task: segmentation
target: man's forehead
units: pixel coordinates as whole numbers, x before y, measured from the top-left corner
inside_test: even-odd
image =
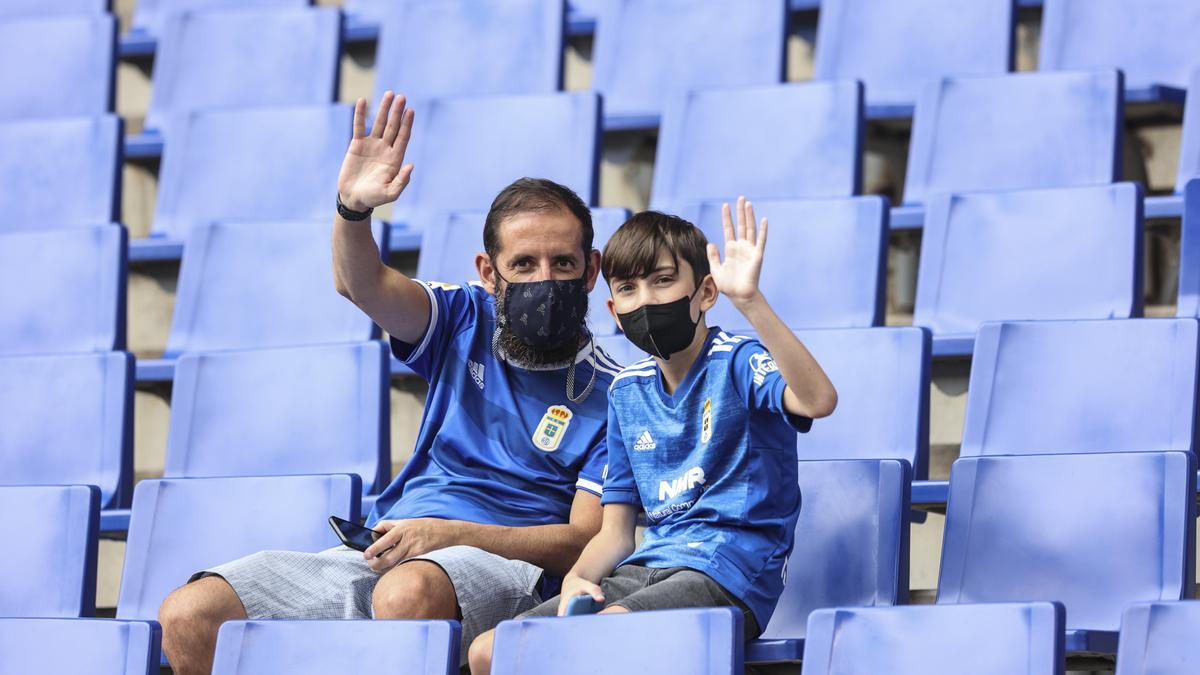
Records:
[[[581,254],[583,231],[582,224],[574,215],[565,209],[556,209],[547,211],[522,212],[508,217],[501,221],[498,228],[498,242],[503,253],[509,255],[522,253]]]

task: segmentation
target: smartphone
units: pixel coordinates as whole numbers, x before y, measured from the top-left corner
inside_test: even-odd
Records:
[[[329,522],[344,545],[350,548],[360,551],[365,551],[382,533],[376,531],[335,516],[329,516]]]
[[[589,595],[579,595],[569,599],[566,614],[568,616],[573,616],[595,614],[604,606]]]

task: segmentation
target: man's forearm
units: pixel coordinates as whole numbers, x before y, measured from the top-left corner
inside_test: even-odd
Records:
[[[588,529],[578,525],[564,524],[518,527],[501,526],[460,521],[453,521],[455,530],[454,537],[460,544],[472,546],[506,558],[523,560],[538,566],[550,573],[559,576],[565,575],[578,558],[592,534]]]
[[[363,296],[368,294],[380,284],[379,280],[383,267],[380,251],[374,239],[369,219],[362,221],[349,221],[335,213],[333,228],[333,265],[335,285],[338,292],[361,306]]]

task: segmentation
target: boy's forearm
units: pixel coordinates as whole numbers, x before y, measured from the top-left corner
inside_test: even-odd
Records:
[[[600,531],[587,545],[569,573],[598,585],[602,579],[610,575],[619,563],[630,555],[634,549],[632,536],[624,538]]]
[[[803,344],[771,308],[762,294],[758,293],[751,299],[737,303],[737,307],[749,321],[774,359],[787,386],[784,396],[784,406],[790,413],[816,419],[831,414],[837,403],[837,392],[821,367]]]

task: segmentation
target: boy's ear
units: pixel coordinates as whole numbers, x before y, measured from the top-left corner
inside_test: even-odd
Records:
[[[494,296],[498,294],[498,289],[497,284],[498,280],[490,257],[483,253],[478,253],[475,257],[475,265],[481,281],[486,290]]]
[[[699,307],[701,312],[706,312],[714,306],[719,296],[719,292],[712,276],[709,274],[702,279],[698,295],[700,299],[700,303]]]
[[[618,314],[615,310],[615,306],[611,296],[606,300],[606,306],[611,316],[612,316],[618,327],[623,333],[624,331],[619,319]]]

